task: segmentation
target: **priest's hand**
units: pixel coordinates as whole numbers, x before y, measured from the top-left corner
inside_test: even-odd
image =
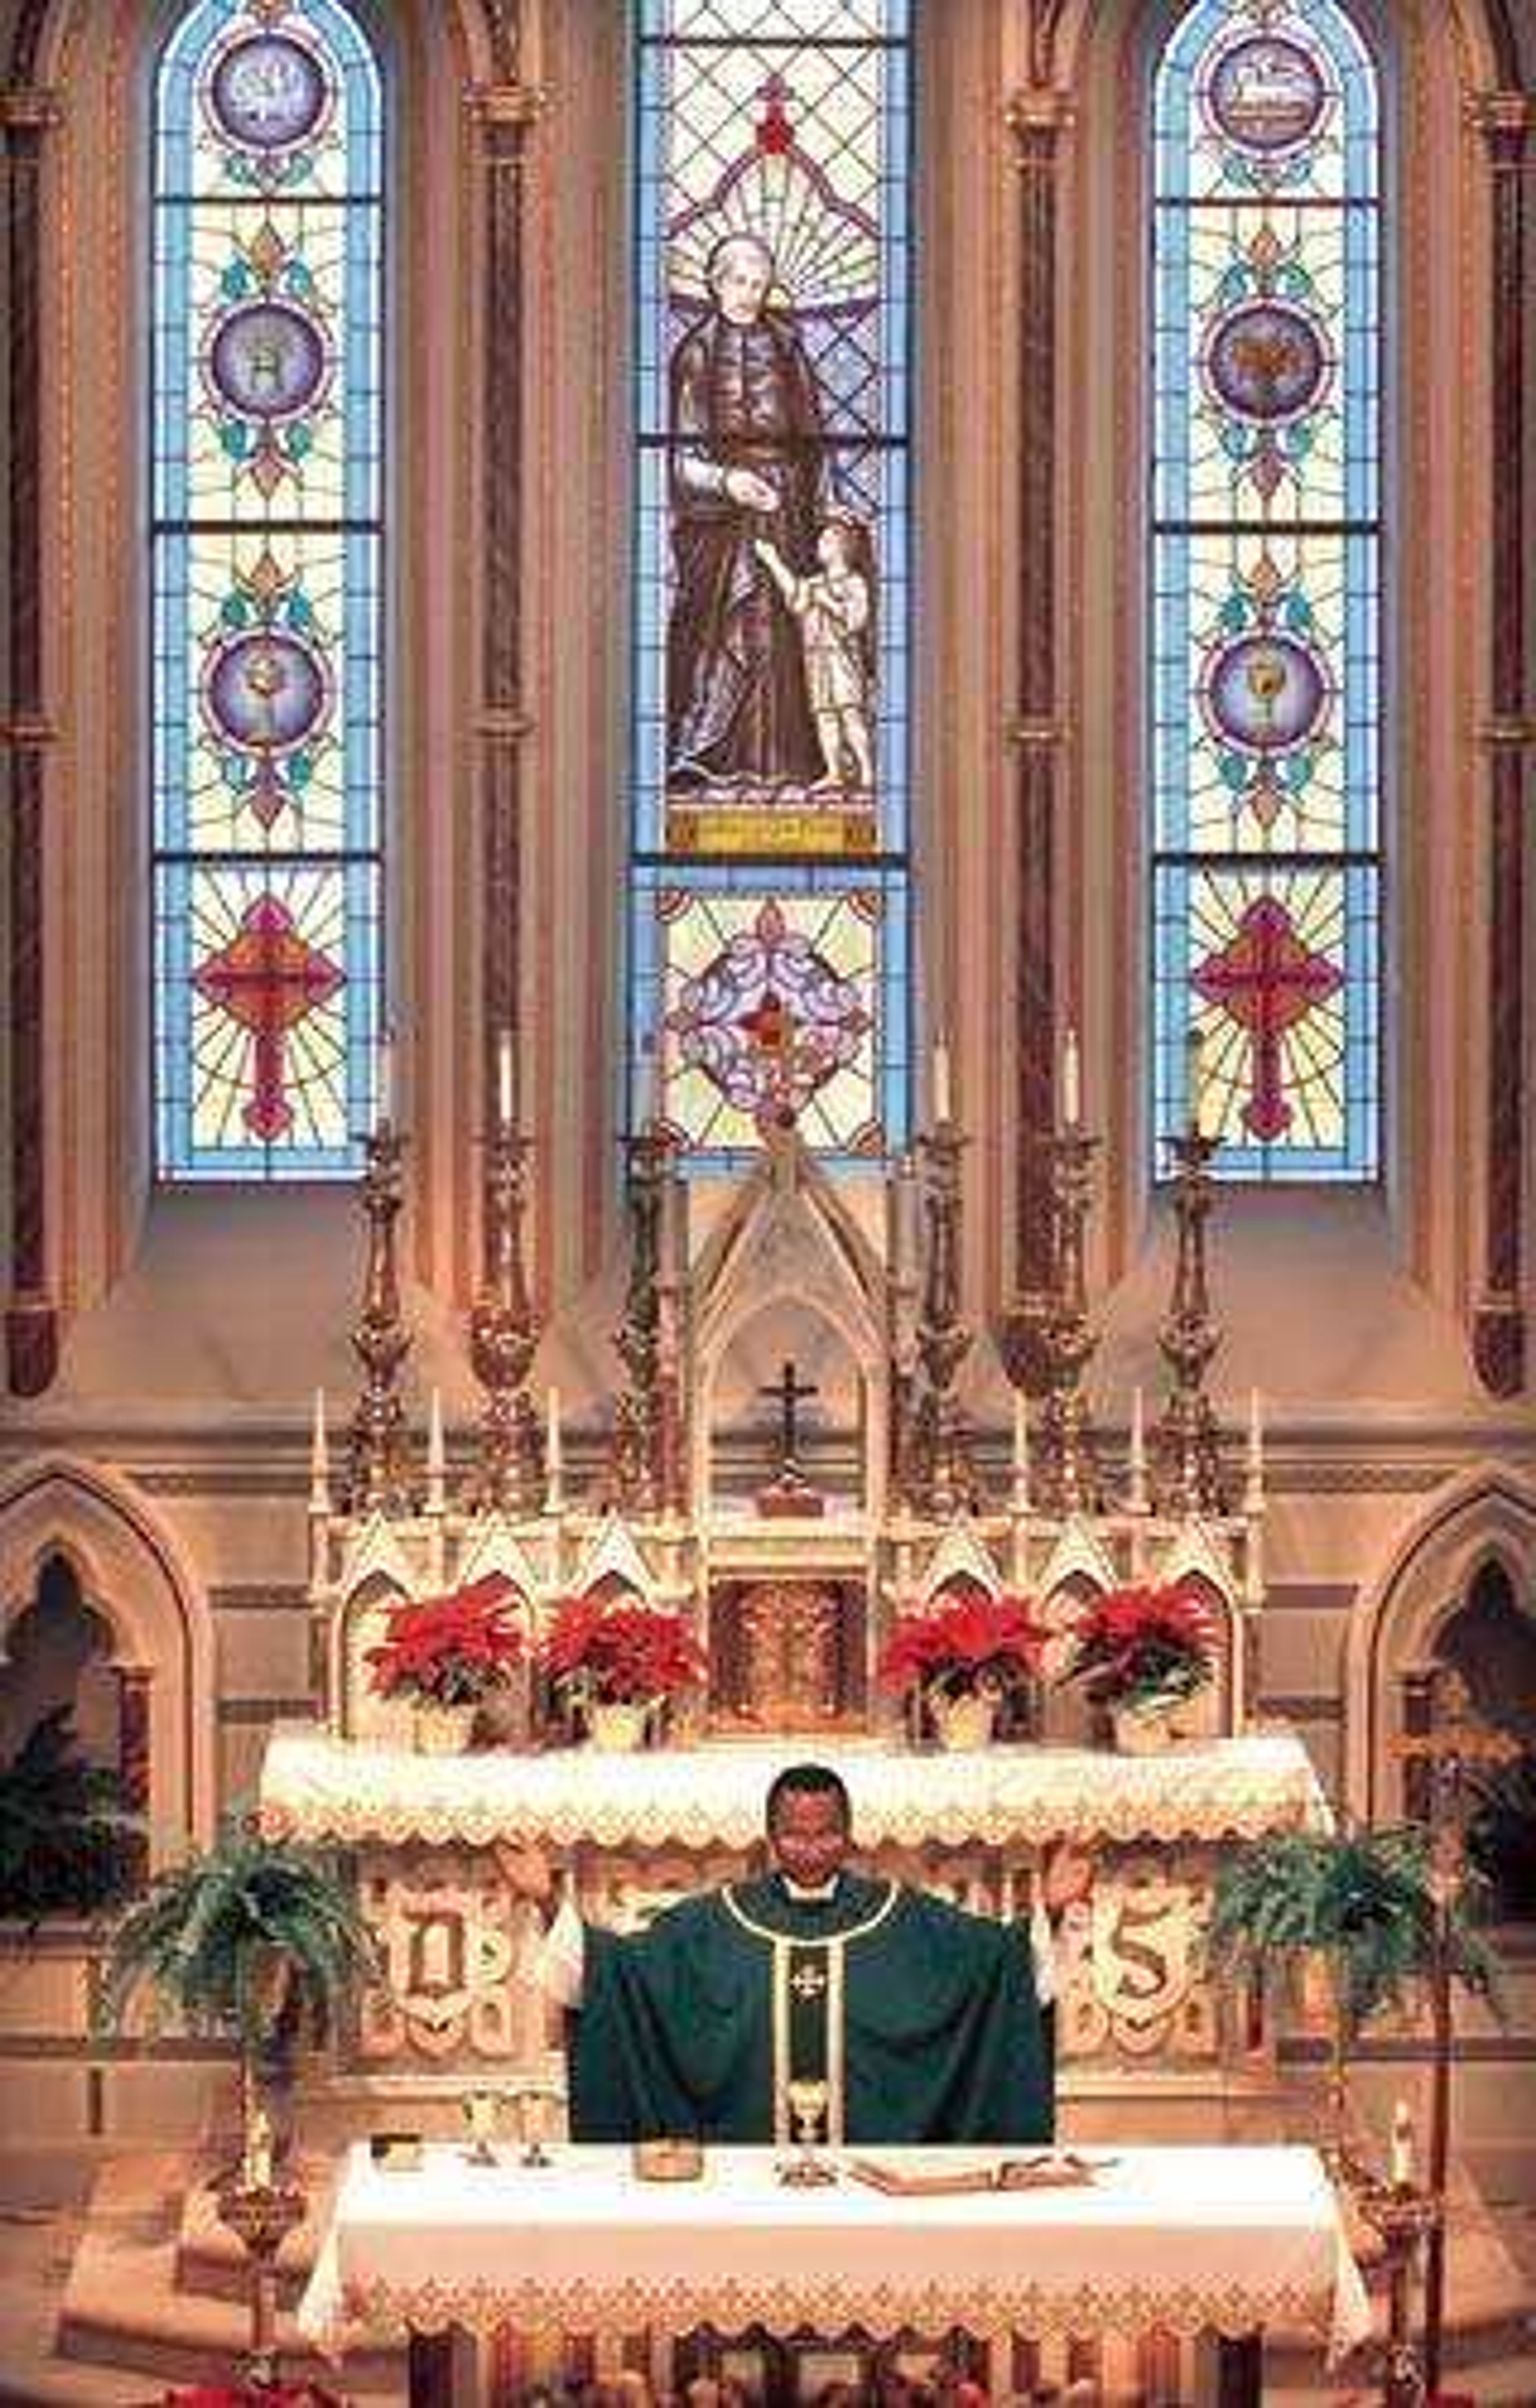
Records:
[[[509,1841],[495,1842],[494,1854],[498,1872],[513,1897],[533,1905],[547,1918],[556,1896],[556,1878],[548,1854],[539,1848],[524,1846]]]
[[[1062,1841],[1046,1851],[1041,1869],[1041,1893],[1048,1916],[1055,1922],[1070,1907],[1083,1903],[1091,1896],[1095,1878],[1095,1863],[1092,1852]]]

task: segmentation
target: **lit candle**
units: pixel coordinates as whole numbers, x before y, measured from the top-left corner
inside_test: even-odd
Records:
[[[1199,1025],[1191,1025],[1186,1035],[1185,1052],[1186,1119],[1189,1133],[1198,1136],[1202,1132],[1201,1113],[1204,1078],[1203,1068],[1204,1036]]]
[[[1392,2123],[1390,2155],[1390,2179],[1394,2187],[1411,2188],[1414,2180],[1413,2123],[1407,2101],[1400,2098],[1395,2104]]]
[[[1080,1125],[1082,1114],[1081,1065],[1078,1035],[1074,1025],[1069,1025],[1065,1033],[1060,1069],[1060,1117],[1064,1128],[1074,1131]]]
[[[514,1125],[516,1117],[514,1086],[515,1062],[512,1033],[509,1027],[502,1027],[498,1033],[497,1047],[497,1119],[499,1127],[505,1131]]]
[[[244,2186],[249,2189],[267,2189],[272,2183],[272,2125],[265,2110],[256,2108],[248,2124],[242,2170]]]
[[[377,1126],[386,1130],[393,1125],[395,1107],[395,1039],[393,1031],[386,1027],[381,1034],[379,1043],[377,1071],[378,1096],[377,1101]]]
[[[950,1068],[950,1053],[947,1039],[940,1035],[934,1041],[932,1058],[932,1110],[935,1123],[941,1125],[950,1121],[952,1101]]]

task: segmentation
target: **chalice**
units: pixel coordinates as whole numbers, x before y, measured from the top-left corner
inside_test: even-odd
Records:
[[[829,2086],[825,2079],[791,2079],[786,2085],[786,2097],[796,2125],[799,2154],[784,2161],[778,2170],[780,2182],[794,2186],[824,2186],[837,2182],[836,2168],[816,2151],[816,2136],[829,2103]]]
[[[553,2161],[545,2144],[548,2129],[548,2107],[560,2093],[543,2085],[526,2085],[516,2093],[515,2102],[518,2134],[521,2144],[519,2163],[527,2168],[548,2168]]]
[[[477,2087],[466,2092],[462,2104],[464,2116],[471,2143],[466,2153],[467,2162],[479,2166],[493,2166],[497,2162],[494,2146],[498,2118],[500,2100],[497,2093],[488,2088]]]

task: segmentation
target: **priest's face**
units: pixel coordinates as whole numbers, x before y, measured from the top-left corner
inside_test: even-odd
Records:
[[[790,1790],[782,1793],[776,1803],[768,1833],[769,1846],[775,1870],[795,1885],[810,1888],[825,1885],[840,1870],[850,1852],[851,1835],[840,1797],[834,1792]]]

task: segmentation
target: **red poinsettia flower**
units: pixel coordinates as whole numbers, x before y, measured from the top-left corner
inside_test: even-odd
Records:
[[[385,1640],[366,1652],[373,1685],[381,1696],[413,1698],[423,1702],[450,1705],[475,1703],[505,1681],[524,1654],[524,1634],[515,1615],[522,1601],[514,1585],[503,1573],[490,1573],[456,1591],[435,1598],[403,1603],[391,1610]]]
[[[1192,1584],[1175,1584],[1165,1586],[1135,1584],[1103,1594],[1082,1616],[1073,1629],[1074,1654],[1067,1678],[1084,1678],[1095,1703],[1119,1705],[1136,1700],[1187,1698],[1208,1684],[1213,1673],[1218,1643],[1217,1625],[1210,1604]]]
[[[905,1694],[915,1690],[953,1697],[980,1692],[1002,1696],[1036,1670],[1046,1634],[1033,1619],[1029,1599],[1009,1597],[993,1598],[979,1587],[967,1589],[940,1610],[899,1615],[876,1670],[883,1686]]]
[[[682,1615],[610,1598],[583,1597],[567,1599],[559,1609],[540,1650],[540,1661],[553,1684],[575,1703],[639,1703],[674,1695],[701,1684],[707,1667]]]

